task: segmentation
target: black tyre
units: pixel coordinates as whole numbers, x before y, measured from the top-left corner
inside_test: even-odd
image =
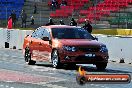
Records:
[[[107,63],[98,63],[96,64],[97,70],[105,70],[107,66]]]
[[[55,68],[60,68],[61,65],[58,53],[57,49],[56,51],[55,49],[52,53],[51,58],[52,62],[52,66]]]
[[[31,59],[31,55],[30,50],[31,49],[27,48],[25,50],[25,56],[24,54],[25,62],[29,65],[33,65],[37,62],[32,60]]]

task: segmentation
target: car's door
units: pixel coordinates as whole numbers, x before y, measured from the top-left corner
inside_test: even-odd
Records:
[[[40,58],[39,53],[39,38],[40,32],[40,28],[37,28],[32,34],[29,42],[30,46],[30,48],[32,55],[32,59],[35,60],[39,59]]]
[[[49,33],[48,29],[41,27],[41,35],[38,37],[40,37],[39,44],[39,50],[40,60],[45,61],[50,61],[51,59],[51,50],[52,52],[51,41],[50,43],[51,39],[50,32]],[[45,38],[47,39],[44,39]]]

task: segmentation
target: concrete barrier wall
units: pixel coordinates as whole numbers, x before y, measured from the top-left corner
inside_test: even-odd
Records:
[[[106,44],[107,47],[109,51],[110,60],[118,62],[120,62],[120,58],[121,60],[123,58],[126,64],[127,63],[132,63],[132,38],[128,37],[112,37],[102,36],[98,36],[98,41],[102,42],[102,43]]]
[[[0,47],[4,47],[4,35],[3,30],[0,30]]]
[[[132,38],[124,37],[125,38],[121,37],[108,37],[104,35],[96,35],[98,39],[98,41],[103,43],[107,45],[109,52],[110,59],[108,60],[111,60],[119,62],[120,60],[120,59],[124,58],[124,61],[127,63],[131,63],[132,61]],[[8,30],[10,31],[10,38],[8,41],[7,37],[9,34],[7,34],[8,29],[7,31],[7,29],[0,29],[0,48],[5,47],[5,42],[9,42],[9,48],[13,48],[13,46],[16,46],[16,49],[22,49],[23,45],[23,42],[25,41],[23,41],[25,36],[30,34],[34,31],[30,30]]]
[[[31,34],[33,31],[31,30],[26,31],[28,30],[19,30],[15,29],[9,30],[5,29],[1,29],[0,32],[0,48],[4,48],[5,46],[5,42],[8,42],[9,44],[9,48],[13,48],[15,45],[16,49],[22,49],[23,44],[24,40],[24,37],[27,35]]]

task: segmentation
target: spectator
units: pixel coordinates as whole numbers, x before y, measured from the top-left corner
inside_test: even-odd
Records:
[[[51,25],[56,25],[52,22],[54,21],[50,18],[48,24],[47,22],[46,26]]]
[[[77,22],[73,19],[75,18],[72,18],[70,24],[70,26],[77,26]]]
[[[65,25],[63,21],[64,20],[60,20],[60,25]]]
[[[27,15],[24,10],[22,10],[21,17],[22,22],[21,27],[23,28],[24,23],[25,25],[25,29],[26,27],[26,23]]]
[[[15,28],[16,22],[16,14],[14,10],[12,10],[11,16],[13,25]]]
[[[31,16],[31,25],[34,25],[34,18],[35,17]]]
[[[92,26],[90,25],[90,21],[86,19],[85,20],[85,25],[82,27],[85,29],[90,33],[92,32]]]
[[[100,0],[92,0],[93,6],[95,6],[100,2],[102,1]]]
[[[8,23],[7,27],[8,29],[12,29],[12,17],[10,15],[8,19]]]
[[[52,10],[56,10],[54,9],[58,8],[58,4],[57,0],[51,0],[51,6]]]
[[[37,12],[37,6],[35,2],[34,7],[34,14],[38,13]]]
[[[67,6],[67,1],[66,0],[62,0],[61,6]]]

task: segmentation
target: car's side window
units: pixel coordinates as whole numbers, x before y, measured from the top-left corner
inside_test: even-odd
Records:
[[[42,39],[44,37],[49,37],[49,39],[51,39],[50,35],[50,31],[49,33],[48,29],[44,28],[41,28],[41,33],[39,37],[40,38]]]
[[[44,37],[49,37],[49,39],[51,39],[50,35],[50,31],[49,33],[48,29],[41,27],[38,28],[32,33],[31,37],[39,39],[42,39]]]
[[[31,37],[36,38],[38,38],[39,33],[40,29],[41,28],[37,28],[32,34]]]

